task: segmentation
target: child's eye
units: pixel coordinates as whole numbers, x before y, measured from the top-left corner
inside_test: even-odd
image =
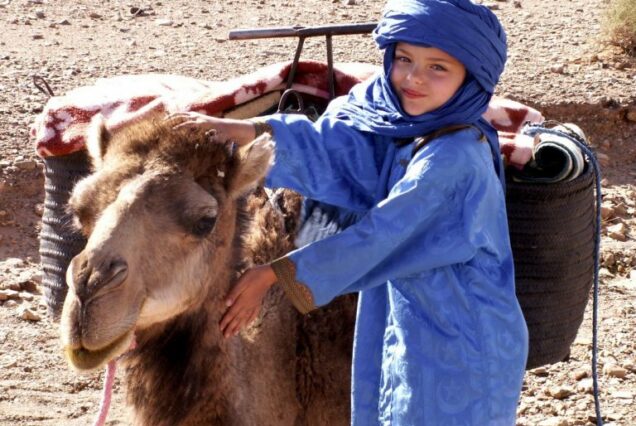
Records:
[[[431,70],[432,69],[436,71],[447,71],[447,69],[445,67],[438,64],[435,64],[431,66]]]
[[[395,60],[400,62],[409,63],[410,63],[410,59],[404,56],[399,56],[399,55],[395,57]]]

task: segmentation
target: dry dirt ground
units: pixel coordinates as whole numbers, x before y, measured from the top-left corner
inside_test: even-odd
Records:
[[[104,77],[130,73],[160,72],[219,80],[245,73],[266,64],[291,59],[296,40],[227,41],[228,30],[236,28],[375,21],[379,16],[382,0],[300,0],[153,1],[140,3],[86,0],[0,0],[0,290],[8,300],[0,302],[0,425],[85,425],[91,421],[99,402],[100,375],[78,376],[69,370],[61,356],[57,336],[57,326],[46,319],[40,297],[37,240],[43,196],[42,162],[35,156],[27,128],[46,100],[31,83],[32,74],[45,76],[57,94]],[[577,122],[588,134],[603,166],[603,261],[600,304],[600,382],[602,406],[606,424],[636,426],[636,241],[635,207],[636,197],[636,61],[601,43],[601,17],[607,0],[502,0],[489,3],[507,27],[510,48],[509,63],[499,88],[499,94],[534,105],[550,119]],[[518,425],[585,425],[594,422],[593,400],[590,390],[591,323],[589,308],[568,361],[528,372],[518,415]],[[379,62],[370,36],[336,37],[335,50],[336,60]],[[116,396],[108,425],[127,424],[122,390]],[[304,58],[323,59],[323,40],[309,40]],[[145,10],[143,16],[131,16],[132,6]]]

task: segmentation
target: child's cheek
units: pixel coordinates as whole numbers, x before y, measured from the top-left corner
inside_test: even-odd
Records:
[[[390,81],[393,86],[394,89],[398,88],[400,80],[399,76],[400,72],[398,68],[397,64],[394,64],[391,69],[390,76]]]
[[[428,73],[427,78],[432,82],[436,83],[441,84],[448,80],[448,76],[438,72],[432,71]]]
[[[391,74],[390,79],[394,86],[394,87],[398,87],[404,81],[408,75],[410,71],[410,65],[400,62],[395,62],[391,70]]]

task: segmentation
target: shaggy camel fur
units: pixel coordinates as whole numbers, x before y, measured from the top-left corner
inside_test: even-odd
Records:
[[[62,315],[61,336],[67,359],[78,370],[93,370],[119,356],[126,369],[127,400],[137,425],[344,425],[349,423],[349,386],[352,327],[355,310],[353,298],[345,298],[311,315],[300,317],[277,287],[266,298],[260,317],[240,336],[225,340],[217,326],[225,308],[221,302],[234,281],[248,265],[270,261],[292,248],[290,232],[295,230],[300,201],[298,196],[287,191],[278,201],[283,217],[254,186],[267,172],[273,156],[273,143],[265,136],[236,151],[196,131],[170,129],[174,123],[157,120],[134,124],[111,135],[98,119],[88,146],[95,172],[77,184],[69,203],[76,222],[88,239],[85,249],[71,261],[67,274],[69,288]],[[137,348],[128,351],[134,338]]]

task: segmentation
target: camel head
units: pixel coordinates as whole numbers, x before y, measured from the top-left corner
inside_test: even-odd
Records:
[[[157,327],[185,312],[199,307],[204,301],[218,303],[218,312],[222,312],[222,300],[228,289],[237,255],[236,229],[241,226],[239,201],[267,172],[273,156],[273,146],[267,134],[237,150],[197,130],[172,130],[175,122],[163,121],[159,118],[136,124],[110,133],[102,120],[96,119],[87,145],[94,171],[76,185],[68,203],[76,224],[87,238],[86,248],[71,261],[66,274],[68,290],[62,313],[61,328],[62,341],[69,363],[79,371],[98,368],[126,351],[131,343],[135,332]]]

